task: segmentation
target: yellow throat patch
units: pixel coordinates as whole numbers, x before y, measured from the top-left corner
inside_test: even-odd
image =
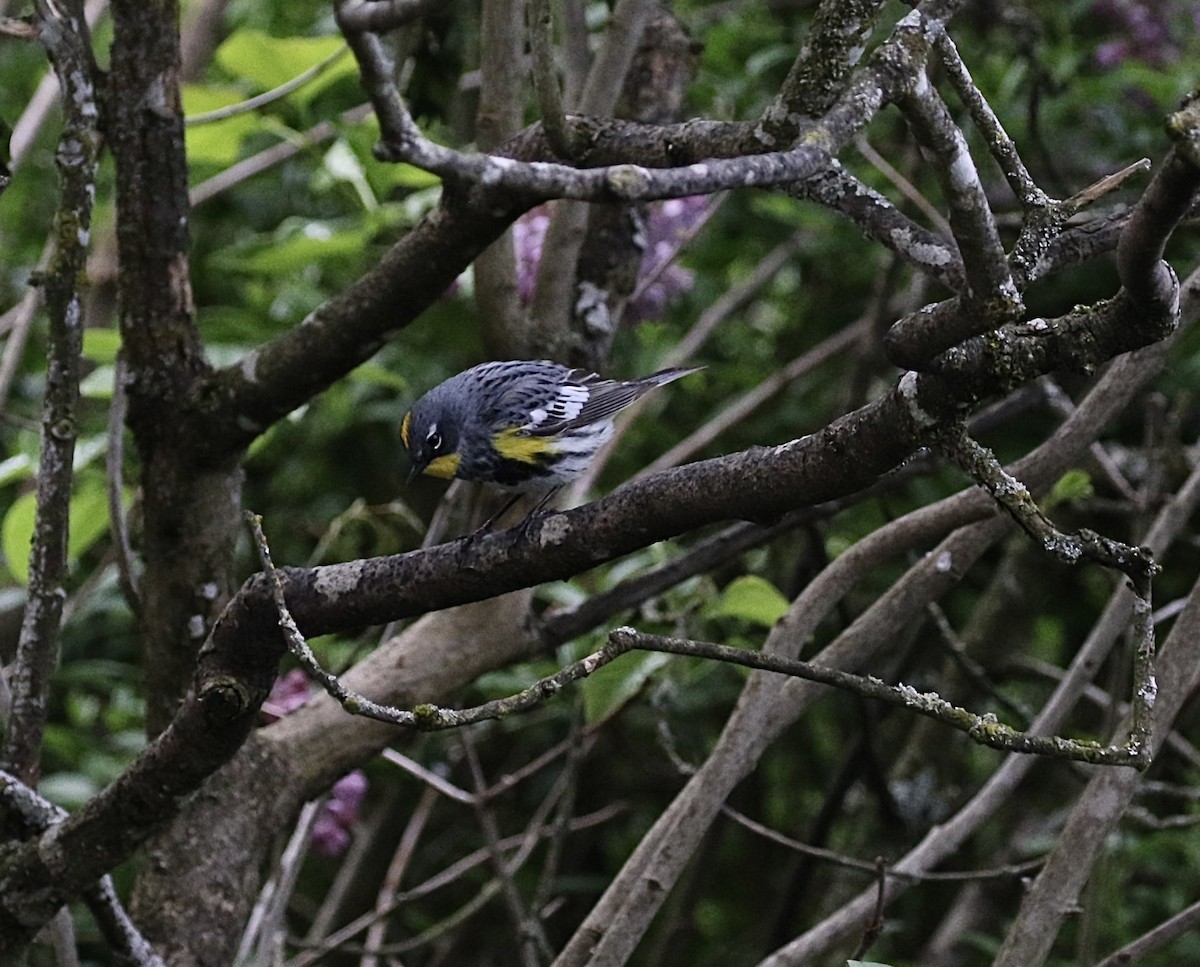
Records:
[[[438,457],[431,461],[423,472],[426,475],[444,479],[451,479],[455,477],[461,461],[460,455],[456,453],[450,453]]]

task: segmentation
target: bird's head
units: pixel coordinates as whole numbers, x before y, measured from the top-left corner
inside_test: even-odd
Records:
[[[452,413],[433,400],[422,398],[403,418],[400,428],[400,438],[411,460],[410,481],[420,474],[446,479],[455,478],[461,459],[458,449],[459,439],[458,424]]]

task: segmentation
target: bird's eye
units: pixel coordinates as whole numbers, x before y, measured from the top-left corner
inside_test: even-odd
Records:
[[[437,426],[433,424],[427,433],[426,442],[430,450],[435,452],[441,449],[443,441]]]

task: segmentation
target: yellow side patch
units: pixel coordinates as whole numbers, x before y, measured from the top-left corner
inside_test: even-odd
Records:
[[[500,431],[493,439],[493,443],[498,453],[505,459],[537,466],[543,462],[541,458],[547,454],[553,452],[553,446],[550,438],[525,435],[520,430],[511,428]]]
[[[410,410],[404,415],[399,431],[402,442],[405,448],[409,448],[409,436],[412,419],[412,414]]]
[[[431,461],[425,469],[423,474],[444,479],[451,479],[455,477],[460,464],[460,455],[456,453],[450,453],[438,457]]]

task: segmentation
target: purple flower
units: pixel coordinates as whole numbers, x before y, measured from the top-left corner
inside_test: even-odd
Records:
[[[626,310],[627,321],[635,322],[660,316],[679,295],[689,290],[694,283],[693,273],[675,264],[679,251],[707,216],[711,206],[711,197],[693,196],[647,205],[641,240],[643,255],[639,273],[639,291]],[[512,228],[519,299],[527,306],[532,302],[546,234],[552,212],[551,206],[547,204],[532,209],[517,219]]]
[[[513,225],[512,230],[515,257],[517,282],[519,297],[524,305],[529,305],[533,298],[543,245],[550,218],[551,211],[549,205],[540,205],[523,214]]]
[[[368,786],[366,776],[359,770],[354,770],[336,782],[331,790],[329,798],[314,822],[310,838],[310,846],[318,854],[330,857],[340,856],[350,844],[350,832],[357,821]]]
[[[274,721],[306,703],[311,695],[309,682],[305,673],[299,669],[294,669],[277,678],[268,697],[262,707],[262,713],[268,722]]]
[[[330,794],[314,822],[310,837],[310,847],[318,854],[330,857],[340,856],[350,844],[350,832],[357,821],[368,787],[367,779],[362,771],[354,770],[341,778],[333,785]],[[306,703],[311,695],[310,684],[305,673],[299,669],[295,669],[277,678],[269,697],[261,709],[269,721],[274,721]]]
[[[310,846],[313,851],[320,855],[333,858],[342,855],[348,847],[350,842],[350,834],[338,823],[323,811],[314,822],[310,837]]]
[[[676,263],[679,252],[707,217],[713,201],[709,196],[691,196],[686,198],[671,199],[650,206],[645,222],[645,238],[638,290],[626,310],[626,317],[630,324],[658,317],[680,296],[691,289],[694,283],[694,274]]]
[[[1092,15],[1106,22],[1119,38],[1100,44],[1094,55],[1095,63],[1104,70],[1114,69],[1130,58],[1161,68],[1179,54],[1178,47],[1173,40],[1170,27],[1171,3],[1160,0],[1097,0],[1090,9]]]

